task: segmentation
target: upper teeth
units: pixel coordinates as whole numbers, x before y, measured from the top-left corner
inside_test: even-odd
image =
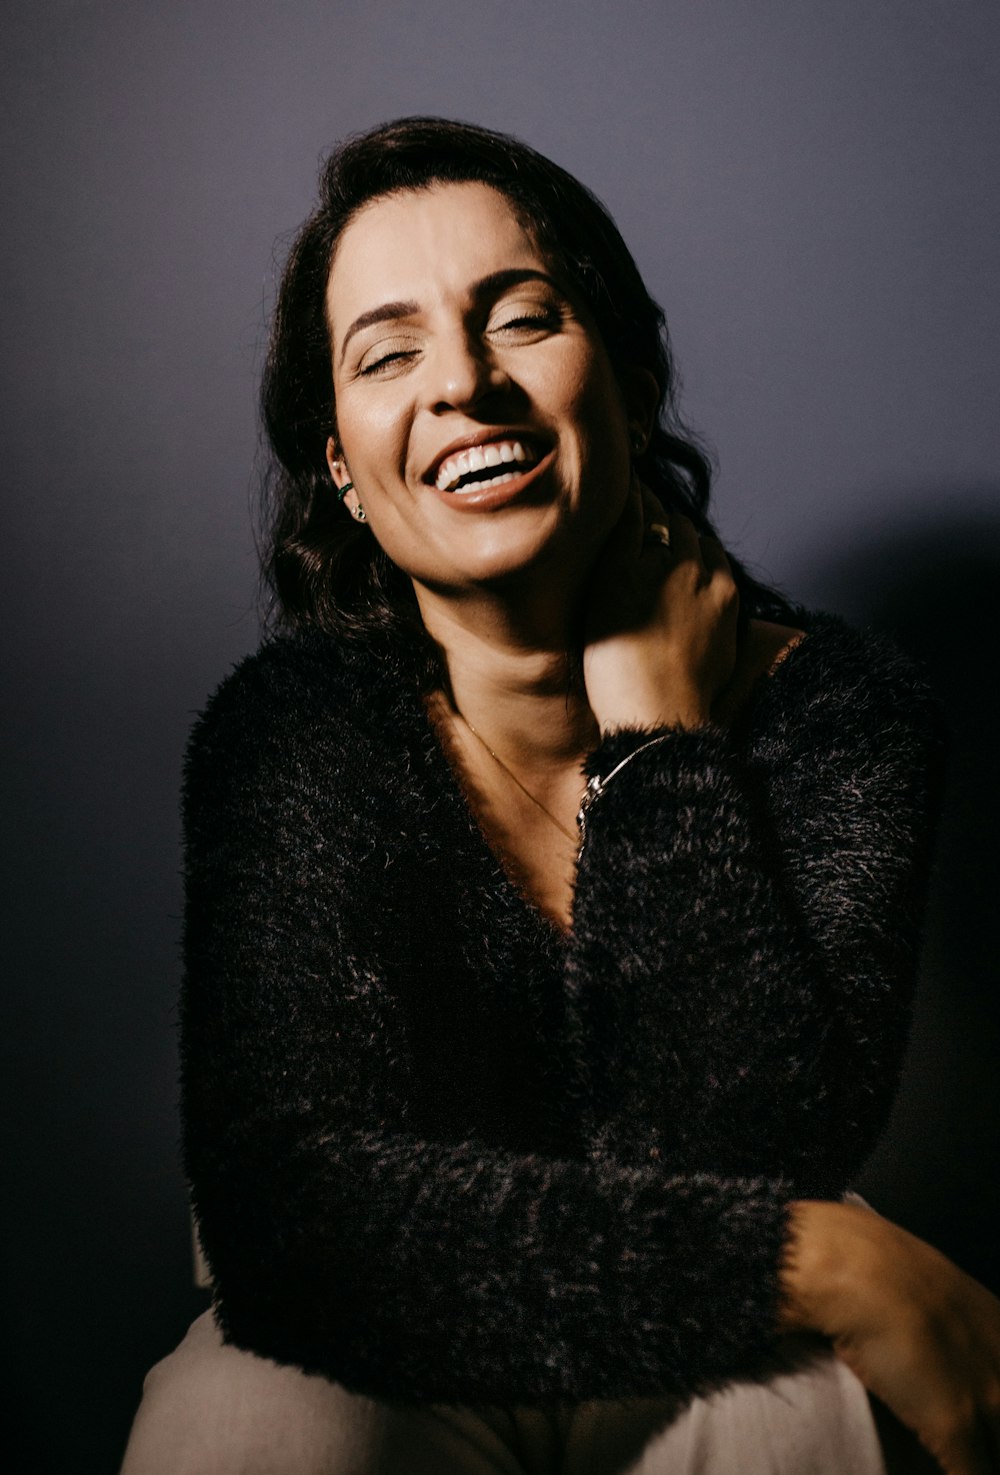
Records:
[[[451,490],[468,473],[510,462],[533,462],[536,458],[533,449],[517,441],[504,441],[471,447],[447,458],[440,466],[435,483],[438,490],[444,491]]]

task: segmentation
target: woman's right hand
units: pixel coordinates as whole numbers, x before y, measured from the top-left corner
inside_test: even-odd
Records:
[[[713,701],[733,676],[737,657],[738,592],[725,552],[717,539],[699,536],[692,521],[679,513],[669,514],[651,491],[634,478],[622,516],[601,551],[588,585],[584,634],[583,673],[589,703],[602,731],[629,725],[650,728],[661,726],[696,727],[711,720]],[[668,529],[669,548],[651,531],[658,526]]]
[[[1000,1300],[933,1247],[867,1208],[847,1203],[799,1200],[792,1206],[792,1234],[781,1279],[783,1301],[781,1330],[813,1330],[830,1338],[836,1352],[863,1384],[915,1433],[948,1475],[997,1475],[1000,1470]]]

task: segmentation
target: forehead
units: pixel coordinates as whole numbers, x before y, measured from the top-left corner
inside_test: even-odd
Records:
[[[423,301],[451,294],[460,295],[468,285],[504,267],[544,267],[545,259],[505,195],[481,183],[445,183],[377,199],[363,208],[340,236],[327,286],[327,305],[332,326],[342,329],[355,313],[391,299]]]

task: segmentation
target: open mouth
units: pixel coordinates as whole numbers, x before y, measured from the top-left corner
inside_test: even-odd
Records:
[[[529,441],[520,439],[507,439],[465,449],[446,458],[438,469],[434,484],[439,491],[460,494],[464,492],[499,486],[520,476],[537,463],[541,455],[539,448]]]

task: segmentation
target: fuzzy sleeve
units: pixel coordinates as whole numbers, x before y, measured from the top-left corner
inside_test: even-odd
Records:
[[[684,1397],[772,1364],[777,1301],[776,1267],[785,1241],[790,1185],[779,1177],[670,1173],[653,1166],[499,1151],[477,1140],[426,1140],[407,1123],[406,1051],[389,988],[368,959],[354,955],[339,900],[350,883],[352,810],[339,799],[340,783],[316,784],[309,763],[309,727],[279,693],[264,706],[231,689],[199,725],[189,751],[185,788],[186,882],[185,969],[181,1016],[183,1159],[214,1288],[214,1312],[227,1341],[372,1395],[447,1402],[545,1402],[673,1393]]]
[[[684,1053],[670,1068],[684,1077],[688,1111],[676,1134],[697,1160],[704,1121],[743,1122],[731,1143],[749,1142],[758,1162],[778,1162],[815,1196],[831,1196],[860,1169],[886,1122],[905,1051],[925,889],[942,780],[945,739],[940,711],[916,668],[888,640],[856,633],[831,616],[815,616],[807,635],[760,685],[739,729],[620,729],[607,735],[588,761],[587,774],[609,779],[590,811],[578,872],[569,981],[585,1035],[598,1027],[594,1005],[609,978],[624,980],[628,996],[645,1000],[656,1033],[684,1039]],[[623,1143],[640,1128],[628,1119],[628,1060],[621,1060],[597,1083],[596,1113],[606,1140]]]

